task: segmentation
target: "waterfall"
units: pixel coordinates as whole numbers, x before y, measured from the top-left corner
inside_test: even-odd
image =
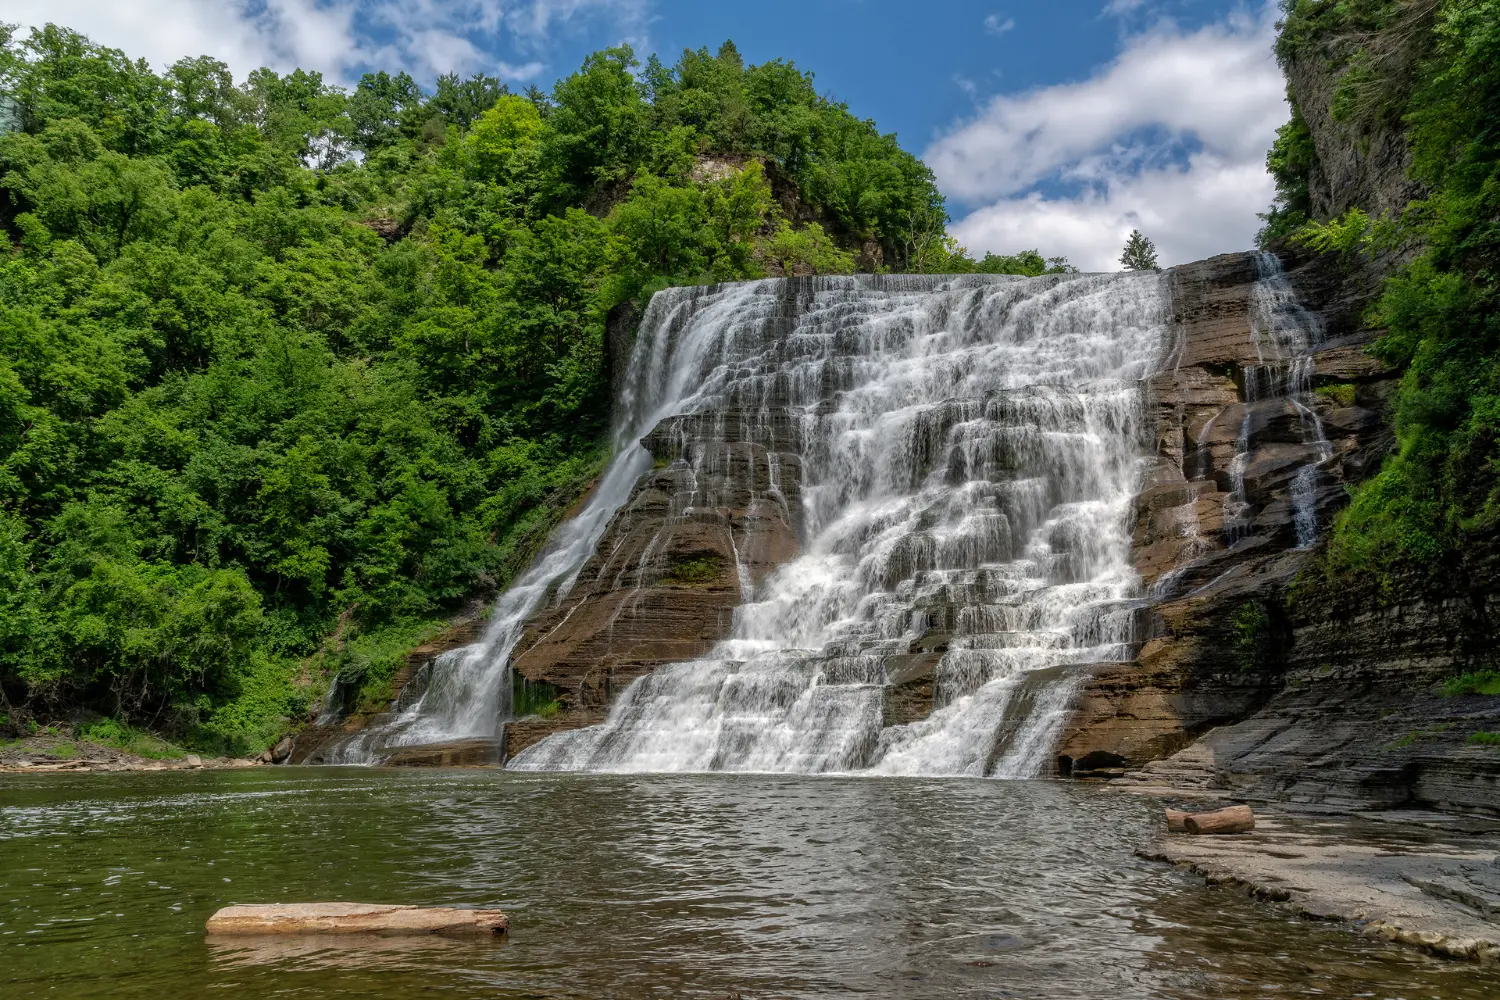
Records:
[[[1310,548],[1317,540],[1316,491],[1323,463],[1331,457],[1333,450],[1312,402],[1313,349],[1323,340],[1321,319],[1302,305],[1278,257],[1265,251],[1256,254],[1257,280],[1252,289],[1251,332],[1258,363],[1244,368],[1245,412],[1230,469],[1233,499],[1225,508],[1226,532],[1231,543],[1249,533],[1253,514],[1243,477],[1251,456],[1251,440],[1259,403],[1284,403],[1293,408],[1300,424],[1302,442],[1312,447],[1312,458],[1297,471],[1289,490],[1294,531],[1298,548]]]
[[[733,331],[773,303],[751,283],[717,290],[675,289],[654,296],[641,322],[654,336],[642,338],[632,356],[622,400],[618,400],[613,432],[614,457],[579,513],[556,530],[535,562],[496,600],[480,642],[442,654],[431,666],[423,693],[409,705],[399,706],[395,718],[352,735],[326,753],[329,763],[371,763],[385,747],[431,744],[456,739],[494,737],[511,714],[510,656],[530,616],[546,602],[566,596],[609,524],[653,461],[640,439],[667,414],[705,407],[701,385],[694,380],[712,339],[701,331]]]
[[[616,436],[620,453],[579,522],[565,528],[542,561],[499,603],[486,640],[443,661],[427,696],[382,738],[414,742],[494,725],[519,624],[554,590],[565,591],[648,460],[636,442],[666,415],[697,417],[718,428],[733,411],[737,438],[801,456],[804,536],[800,554],[752,587],[735,550],[741,601],[731,634],[700,660],[667,665],[631,683],[598,726],[553,735],[516,756],[510,767],[533,770],[862,772],[1026,777],[1042,769],[1089,665],[1132,656],[1141,584],[1130,562],[1129,514],[1147,442],[1142,381],[1156,370],[1171,338],[1170,304],[1164,277],[1149,272],[1033,278],[892,276],[777,280],[657,293],[639,332]],[[892,666],[926,636],[934,643],[933,711],[918,722],[886,726],[884,707]]]

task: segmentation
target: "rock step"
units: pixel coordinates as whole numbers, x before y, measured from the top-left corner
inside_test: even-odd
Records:
[[[504,740],[482,738],[421,745],[386,747],[377,751],[377,755],[384,757],[383,763],[387,766],[398,767],[498,767],[504,762]]]

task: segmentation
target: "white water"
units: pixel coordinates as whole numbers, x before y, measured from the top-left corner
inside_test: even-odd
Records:
[[[436,685],[399,735],[404,743],[494,728],[510,645],[553,579],[574,575],[644,464],[632,442],[668,413],[738,414],[740,438],[803,455],[803,553],[752,590],[746,573],[733,634],[702,660],[667,666],[631,684],[600,726],[553,736],[521,753],[509,766],[529,770],[872,772],[1028,776],[1041,769],[1089,663],[1129,658],[1140,582],[1130,563],[1127,518],[1144,451],[1142,380],[1156,369],[1170,338],[1165,279],[1146,273],[1014,279],[889,277],[778,281],[658,293],[640,330],[618,442],[625,449],[586,513],[587,527],[565,529],[545,563],[502,600],[486,642],[456,655],[451,684]],[[913,641],[934,633],[947,643],[935,672],[935,712],[911,726],[884,726],[888,657],[911,653]]]
[[[1277,256],[1264,251],[1257,256],[1258,279],[1252,290],[1251,332],[1259,363],[1244,370],[1245,414],[1230,467],[1234,498],[1226,505],[1225,520],[1231,543],[1249,531],[1251,512],[1243,477],[1250,458],[1250,440],[1257,403],[1285,399],[1298,413],[1303,442],[1313,446],[1313,457],[1297,472],[1290,491],[1294,529],[1299,549],[1312,546],[1317,540],[1316,491],[1322,465],[1333,453],[1312,401],[1313,350],[1323,340],[1321,319],[1302,305]]]

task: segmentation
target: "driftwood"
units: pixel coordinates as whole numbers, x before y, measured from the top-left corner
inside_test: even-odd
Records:
[[[208,933],[220,935],[342,934],[453,935],[499,935],[508,931],[508,918],[498,910],[460,909],[333,902],[329,903],[234,905],[223,908],[207,920]]]
[[[1212,812],[1187,815],[1184,820],[1184,829],[1191,834],[1233,834],[1253,831],[1255,824],[1253,812],[1249,806],[1240,805]]]
[[[1186,828],[1185,823],[1188,813],[1184,811],[1167,809],[1166,814],[1167,825],[1168,831],[1177,833],[1186,832]]]

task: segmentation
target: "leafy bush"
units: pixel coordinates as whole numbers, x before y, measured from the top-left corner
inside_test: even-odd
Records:
[[[1257,601],[1250,601],[1239,606],[1232,615],[1230,622],[1234,655],[1241,671],[1260,669],[1270,665],[1274,659],[1274,636],[1269,616],[1264,605]]]
[[[1451,678],[1444,682],[1442,692],[1445,697],[1456,697],[1466,695],[1500,696],[1500,671],[1486,670],[1475,673],[1467,673],[1457,677]]]
[[[1316,388],[1315,393],[1321,397],[1340,407],[1353,407],[1356,402],[1356,386],[1351,383],[1336,383]]]
[[[687,585],[697,585],[712,582],[718,578],[723,568],[723,560],[716,557],[699,557],[674,561],[668,567],[663,576],[665,582]]]

